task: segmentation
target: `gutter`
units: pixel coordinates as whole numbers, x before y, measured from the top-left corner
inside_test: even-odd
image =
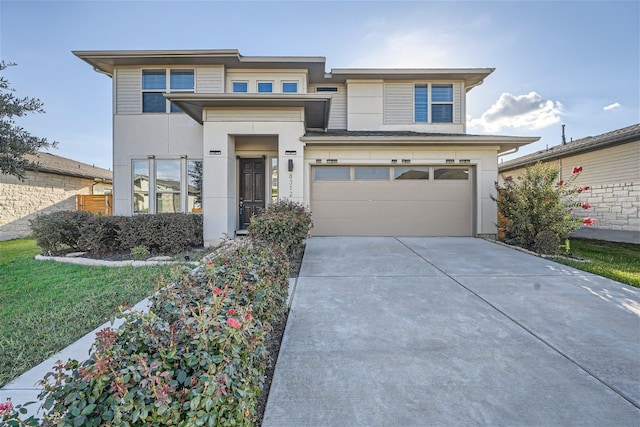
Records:
[[[113,78],[113,76],[112,74],[102,70],[97,67],[99,66],[95,66],[94,65],[93,70],[98,73],[103,74],[111,78]]]

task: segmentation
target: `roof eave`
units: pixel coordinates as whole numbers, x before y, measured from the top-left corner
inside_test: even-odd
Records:
[[[306,128],[326,129],[328,125],[331,95],[323,94],[232,94],[228,93],[216,94],[200,94],[164,93],[165,97],[176,105],[192,118],[200,124],[204,124],[203,112],[205,108],[252,107],[263,108],[267,107],[278,108],[301,107],[305,112]]]

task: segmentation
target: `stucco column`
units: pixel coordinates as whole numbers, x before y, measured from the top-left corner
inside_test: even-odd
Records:
[[[235,189],[236,185],[235,158],[235,145],[232,138],[224,130],[216,129],[215,123],[209,123],[205,122],[203,136],[203,221],[204,225],[203,234],[205,245],[209,245],[217,243],[227,235],[233,238],[235,231]]]

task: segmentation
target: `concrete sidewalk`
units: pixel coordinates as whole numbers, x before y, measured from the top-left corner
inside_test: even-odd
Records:
[[[21,405],[27,402],[33,401],[38,403],[27,406],[28,413],[27,416],[41,414],[40,407],[42,402],[39,401],[38,396],[43,388],[38,384],[48,372],[52,372],[54,367],[58,360],[66,362],[70,359],[81,361],[85,360],[89,357],[91,348],[95,341],[97,332],[107,327],[118,328],[124,320],[120,318],[112,322],[105,323],[94,330],[87,334],[77,341],[49,358],[12,381],[0,389],[0,403],[4,403],[9,397],[14,405]],[[147,312],[150,305],[149,299],[144,299],[130,309],[141,312]]]
[[[613,425],[640,426],[640,290],[484,240],[468,238],[311,238],[307,246],[266,409],[263,426],[416,426],[439,425]]]

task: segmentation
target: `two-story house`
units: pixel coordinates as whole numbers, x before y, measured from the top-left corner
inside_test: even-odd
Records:
[[[203,214],[205,243],[243,232],[254,213],[280,197],[304,203],[312,208],[315,236],[462,236],[495,235],[496,205],[490,198],[498,176],[497,155],[538,140],[530,137],[466,135],[466,94],[494,71],[490,68],[440,69],[333,69],[327,74],[324,57],[245,57],[236,50],[169,50],[165,51],[77,51],[73,53],[113,80],[113,136],[114,214],[119,215],[164,212],[197,212]]]

